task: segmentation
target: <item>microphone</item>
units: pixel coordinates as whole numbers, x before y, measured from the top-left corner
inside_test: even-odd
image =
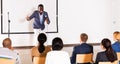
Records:
[[[8,14],[9,16],[9,11]]]
[[[8,15],[8,39],[10,36],[10,21],[9,16],[9,12],[7,13]]]
[[[9,11],[8,14],[8,22],[10,22],[9,15]]]

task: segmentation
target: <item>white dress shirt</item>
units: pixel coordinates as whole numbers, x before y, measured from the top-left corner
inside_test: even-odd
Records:
[[[39,14],[40,21],[41,25],[43,21],[43,14]]]
[[[70,58],[68,53],[64,51],[51,51],[47,53],[46,60],[45,64],[70,64]]]

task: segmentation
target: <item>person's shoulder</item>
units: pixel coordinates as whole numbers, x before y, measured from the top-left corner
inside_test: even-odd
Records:
[[[48,54],[57,54],[60,53],[58,54],[68,53],[65,51],[49,51]]]
[[[118,42],[117,40],[114,44],[120,44],[119,40]]]
[[[64,51],[59,51],[65,54],[68,54],[68,52]]]
[[[100,51],[102,52],[98,52],[97,55],[104,55],[105,53],[105,51]]]
[[[55,51],[53,52],[57,55],[64,56],[69,56],[68,52],[64,51]]]
[[[86,46],[93,47],[93,46],[87,43],[83,43],[80,45],[77,46]]]
[[[36,10],[35,9],[34,13],[38,13],[40,11]]]
[[[0,48],[0,51],[7,52],[13,52],[13,51],[7,48]]]
[[[59,51],[66,54],[68,54],[68,52],[64,51]]]
[[[90,44],[87,43],[85,44],[91,47],[94,47]]]
[[[89,46],[85,44],[87,43],[81,43],[83,44],[79,44],[75,46],[74,45],[74,49],[79,49],[87,46]]]
[[[10,50],[9,48],[9,53],[16,56],[19,55],[19,54],[17,50]]]
[[[59,51],[62,53],[60,54],[64,56],[67,57],[65,56],[69,57],[69,53],[65,51]]]
[[[35,46],[31,48],[31,52],[32,51],[38,50],[38,48],[39,47]]]
[[[120,45],[120,42],[117,41],[113,43],[112,46],[116,46]]]
[[[45,51],[49,52],[50,50],[51,52],[51,47],[49,46],[45,46]]]
[[[13,50],[13,52],[17,55],[19,55],[19,52],[17,50]]]
[[[50,51],[46,54],[49,55],[50,55],[54,53],[54,51]]]
[[[45,48],[51,49],[51,47],[49,46],[45,46]]]
[[[75,50],[81,47],[80,45],[77,45],[72,48]]]
[[[45,11],[42,12],[45,14],[47,14],[47,12]]]
[[[111,47],[116,46],[116,42],[115,41],[112,45],[113,46]]]
[[[73,47],[76,48],[81,46],[81,44],[79,44],[75,46]]]
[[[1,47],[0,50],[1,51],[5,49]]]
[[[42,11],[45,13],[47,13],[47,11]]]

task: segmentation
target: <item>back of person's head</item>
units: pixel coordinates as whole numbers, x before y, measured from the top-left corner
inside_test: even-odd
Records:
[[[38,50],[41,54],[45,49],[44,43],[46,42],[47,38],[45,34],[44,33],[40,33],[38,36],[38,41],[39,43]]]
[[[120,31],[116,36],[116,40],[120,42]]]
[[[80,38],[82,42],[86,42],[88,39],[88,35],[86,33],[82,33],[80,36]]]
[[[9,38],[5,38],[3,41],[2,46],[3,44],[3,47],[11,49],[12,43],[11,39]]]
[[[52,42],[52,49],[55,50],[61,50],[63,47],[63,42],[61,38],[57,37],[53,39]]]
[[[117,36],[119,33],[119,31],[115,31],[113,34],[113,37],[115,41],[117,40]]]
[[[113,51],[111,44],[111,41],[107,38],[104,38],[101,42],[102,46],[107,50],[105,52],[107,57],[109,61],[113,62],[118,59],[117,58],[115,55],[117,54]]]

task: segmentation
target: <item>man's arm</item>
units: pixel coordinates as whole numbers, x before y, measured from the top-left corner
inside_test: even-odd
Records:
[[[45,14],[45,21],[48,23],[46,24],[50,24],[50,22],[49,17],[47,11]]]
[[[32,14],[32,15],[26,17],[26,20],[29,21],[33,18],[34,18],[37,12],[38,11],[34,11]]]
[[[30,19],[28,15],[26,18],[27,21],[30,21]]]

